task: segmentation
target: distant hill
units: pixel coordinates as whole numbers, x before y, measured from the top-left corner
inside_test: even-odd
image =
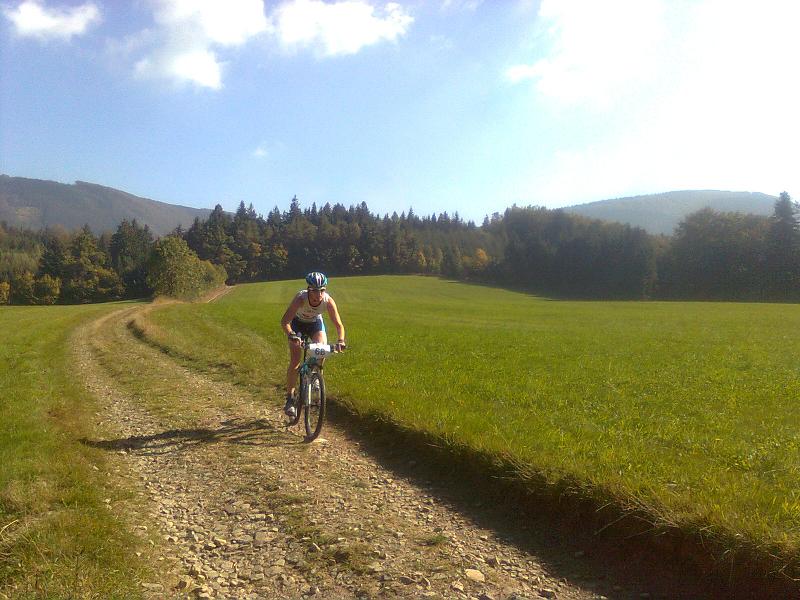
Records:
[[[8,225],[36,230],[53,225],[61,225],[70,230],[79,228],[88,223],[95,235],[107,231],[115,231],[120,222],[125,219],[148,225],[155,235],[167,234],[180,224],[185,228],[189,227],[197,216],[204,220],[212,211],[170,204],[140,197],[109,187],[78,181],[71,185],[50,181],[0,175],[0,221],[6,221]]]
[[[768,216],[772,214],[777,197],[761,193],[705,190],[679,191],[606,200],[567,207],[563,210],[596,219],[619,222],[641,227],[651,233],[671,235],[676,227],[687,215],[707,207],[720,212],[737,212]]]

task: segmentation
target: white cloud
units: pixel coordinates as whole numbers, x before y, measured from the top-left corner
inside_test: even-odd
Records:
[[[209,50],[200,48],[196,49],[182,48],[172,54],[168,53],[160,57],[160,62],[152,63],[145,59],[136,64],[137,73],[145,76],[154,69],[179,81],[183,80],[192,82],[203,87],[218,89],[222,87],[221,66],[215,54]]]
[[[508,68],[505,73],[506,79],[512,83],[518,83],[525,80],[535,78],[540,74],[540,70],[535,65],[526,65],[515,65]]]
[[[273,29],[283,47],[289,50],[311,48],[323,56],[355,54],[363,48],[381,41],[393,41],[404,34],[414,20],[398,3],[388,3],[380,10],[363,0],[347,0],[331,4],[318,0],[293,0],[279,6],[272,15]]]
[[[278,140],[262,140],[250,154],[251,157],[260,161],[271,161],[279,157],[284,156],[287,152],[287,148],[285,144]]]
[[[591,102],[604,108],[618,96],[627,92],[621,85],[636,78],[640,87],[659,74],[650,70],[667,33],[663,18],[664,4],[659,0],[610,0],[606,2],[587,2],[583,0],[543,0],[539,12],[539,24],[543,29],[542,38],[550,42],[549,48],[544,49],[545,56],[533,63],[513,66],[506,71],[506,78],[515,83],[528,79],[535,79],[539,93],[566,104]]]
[[[219,55],[221,50],[240,46],[256,35],[268,29],[261,0],[229,0],[222,2],[215,0],[158,0],[153,3],[156,28],[148,37],[153,40],[146,56],[136,63],[135,69],[137,76],[164,78],[180,83],[188,82],[205,88],[218,89],[222,87],[222,73],[224,64]]]
[[[93,3],[89,2],[76,7],[61,9],[49,8],[42,3],[35,0],[26,0],[13,9],[4,6],[3,13],[14,24],[16,31],[19,35],[29,37],[37,37],[41,39],[57,38],[68,40],[75,36],[84,34],[90,26],[99,23],[101,19],[99,8]]]
[[[557,100],[561,117],[582,120],[602,106],[605,121],[625,124],[623,129],[611,130],[598,121],[598,133],[585,136],[591,143],[572,142],[554,150],[554,159],[538,176],[520,186],[519,195],[528,198],[538,197],[557,205],[655,191],[697,188],[747,190],[777,193],[786,188],[800,195],[800,174],[796,167],[796,145],[800,135],[800,67],[794,29],[800,15],[800,6],[778,0],[764,0],[756,6],[740,0],[709,0],[691,3],[665,2],[661,7],[648,8],[648,15],[659,15],[656,21],[645,19],[645,29],[662,35],[658,44],[646,43],[645,59],[639,64],[623,61],[613,68],[586,53],[585,43],[561,37],[553,55],[540,60],[531,69],[539,99]],[[561,15],[558,30],[574,30],[571,16]],[[594,87],[603,91],[604,103],[598,103],[597,92],[581,93]],[[531,71],[517,71],[519,82]],[[598,50],[601,57],[617,52]],[[646,73],[654,73],[663,79],[655,80]],[[625,26],[634,29],[638,21]],[[649,80],[650,87],[640,85]]]
[[[225,64],[221,57],[225,51],[244,44],[259,34],[266,33],[275,36],[283,48],[288,50],[309,49],[323,56],[354,54],[366,46],[383,41],[392,41],[403,35],[413,20],[398,3],[388,3],[381,9],[375,8],[365,0],[347,0],[335,3],[327,3],[320,0],[291,0],[277,6],[268,20],[264,14],[263,0],[150,0],[156,27],[130,37],[130,43],[111,45],[121,52],[137,50],[141,57],[135,63],[135,75],[145,78],[160,78],[210,89],[221,89]]]
[[[441,9],[443,12],[452,11],[467,11],[474,12],[483,4],[483,0],[442,0]]]
[[[251,37],[265,30],[267,22],[263,12],[263,2],[259,0],[227,0],[223,2],[216,0],[158,0],[155,15],[156,22],[166,28],[175,30],[187,27],[195,29],[209,42],[223,46],[234,46],[243,44]]]

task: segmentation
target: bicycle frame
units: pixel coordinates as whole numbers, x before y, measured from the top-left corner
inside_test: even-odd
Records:
[[[308,347],[311,342],[309,337],[303,336],[301,344],[303,349],[303,353],[301,365],[298,369],[298,373],[300,377],[300,381],[305,376],[313,365],[309,362],[308,358]]]
[[[335,345],[316,343],[312,343],[308,336],[303,336],[301,342],[303,349],[303,355],[301,364],[298,371],[301,381],[315,365],[321,372],[323,367],[324,360],[327,355],[335,352]]]
[[[299,421],[302,412],[304,416],[306,431],[306,441],[312,441],[320,434],[325,413],[325,384],[322,370],[324,361],[328,355],[337,351],[338,347],[334,345],[311,342],[309,336],[303,336],[300,341],[303,348],[302,361],[298,370],[298,378],[299,392],[296,398],[296,414],[289,423],[290,427]]]

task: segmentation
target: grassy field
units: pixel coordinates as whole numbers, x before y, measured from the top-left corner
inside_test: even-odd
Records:
[[[800,427],[800,308],[795,305],[700,303],[554,301],[518,293],[425,277],[334,278],[330,291],[339,305],[348,331],[349,353],[333,358],[326,371],[330,392],[358,412],[380,415],[406,427],[430,433],[446,443],[464,446],[516,465],[518,476],[536,486],[550,485],[647,513],[656,523],[672,525],[773,554],[787,562],[796,562],[800,537],[800,452],[796,433]],[[150,318],[158,342],[198,367],[245,385],[280,385],[285,370],[285,343],[278,322],[293,293],[302,287],[300,281],[242,285],[212,305],[180,305],[153,312]]]
[[[0,411],[0,596],[62,598],[101,598],[138,597],[135,572],[141,568],[131,549],[132,539],[125,526],[113,518],[104,501],[108,497],[105,452],[84,446],[78,440],[92,429],[94,403],[70,369],[69,334],[79,324],[118,308],[121,304],[68,307],[0,307],[0,387],[3,391]]]

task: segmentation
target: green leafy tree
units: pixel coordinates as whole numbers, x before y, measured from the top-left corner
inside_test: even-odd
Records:
[[[442,273],[447,276],[451,277],[460,278],[464,276],[464,267],[461,249],[457,246],[448,246],[443,250],[442,269]]]
[[[679,225],[669,251],[671,255],[667,261],[672,271],[662,270],[662,282],[671,292],[674,297],[706,299],[762,299],[764,294],[764,274],[766,270],[766,255],[768,227],[768,220],[763,217],[733,213],[720,213],[708,208],[687,216]]]
[[[109,258],[98,246],[98,241],[87,225],[73,239],[69,245],[67,263],[64,267],[64,273],[62,281],[62,300],[69,303],[84,303],[105,301],[119,299],[124,294],[124,286],[116,272],[107,265]]]
[[[10,299],[12,304],[28,305],[35,303],[36,299],[34,285],[35,287],[35,279],[33,273],[27,271],[18,275],[12,280],[10,290]]]
[[[235,223],[218,203],[205,222],[196,221],[187,233],[186,240],[190,248],[197,254],[200,259],[209,260],[222,266],[226,271],[232,282],[239,280],[240,276],[247,271],[247,262],[233,249],[235,245],[234,234],[236,227]],[[247,218],[247,211],[243,209],[240,221],[242,224]]]
[[[25,251],[1,249],[0,252],[0,280],[9,281],[15,277],[25,272],[33,272],[37,270],[38,264],[38,260],[36,255]]]
[[[424,273],[427,269],[427,261],[425,257],[424,253],[422,249],[418,249],[410,256],[410,261],[408,267],[413,273]]]
[[[9,282],[15,277],[27,271],[35,272],[43,250],[43,242],[41,234],[32,231],[14,228],[9,226],[4,222],[0,222],[0,280]]]
[[[363,258],[355,245],[350,244],[347,248],[346,253],[346,272],[353,273],[359,273],[362,271],[364,264]]]
[[[38,304],[51,305],[56,303],[59,299],[61,287],[61,279],[45,274],[35,279],[34,289],[35,301]]]
[[[261,271],[267,278],[280,276],[286,273],[288,262],[288,252],[285,246],[279,243],[276,243],[269,246],[263,254],[261,258]]]
[[[154,290],[155,294],[184,299],[192,299],[196,298],[206,291],[225,282],[227,275],[223,268],[200,260],[195,252],[189,248],[187,244],[181,237],[169,236],[156,241],[148,266],[148,285]]]

